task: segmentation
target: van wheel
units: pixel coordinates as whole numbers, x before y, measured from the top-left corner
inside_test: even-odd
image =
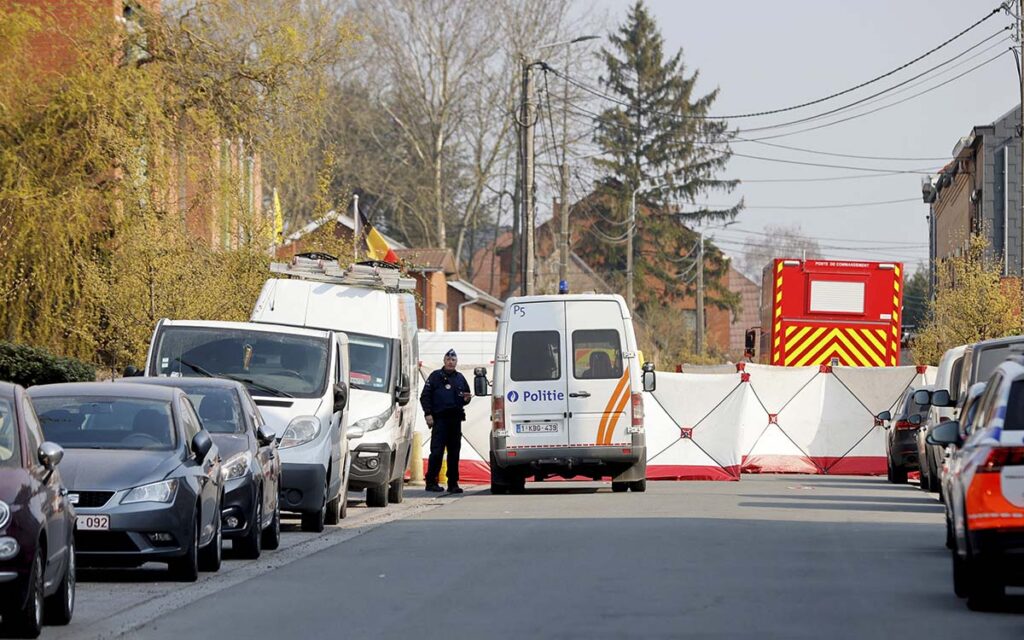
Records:
[[[309,512],[301,514],[301,529],[308,532],[319,533],[324,531],[327,506],[327,483],[326,480],[321,508],[315,512]]]
[[[389,503],[396,504],[402,503],[404,491],[404,478],[400,477],[391,482],[389,487],[387,499]]]
[[[526,487],[526,478],[521,476],[513,479],[510,488],[510,492],[513,494],[524,494]]]
[[[612,491],[616,493],[625,492],[630,488],[630,482],[614,482],[613,480],[611,487],[612,487]]]
[[[508,481],[507,474],[498,467],[493,451],[490,455],[490,466],[489,464],[490,476],[491,494],[496,495],[504,495],[508,494],[510,489]]]
[[[490,488],[491,495],[505,495],[509,493],[509,487],[506,485],[496,484],[492,481]]]
[[[366,503],[368,507],[382,508],[387,506],[388,502],[388,492],[389,486],[386,482],[382,484],[367,488],[366,493]]]
[[[645,478],[640,480],[631,482],[630,485],[630,490],[634,492],[646,492],[647,484]]]

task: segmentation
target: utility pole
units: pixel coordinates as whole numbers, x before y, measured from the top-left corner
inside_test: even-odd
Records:
[[[695,347],[698,355],[704,355],[704,343],[705,339],[704,332],[704,264],[704,248],[703,231],[698,231],[698,247],[696,283],[697,288],[696,295],[696,328],[695,326],[696,343]]]
[[[568,281],[569,228],[569,166],[563,155],[563,161],[561,165],[560,221],[561,232],[560,243],[559,270],[559,282]]]
[[[534,119],[532,64],[524,55],[522,62],[522,71],[523,75],[521,105],[522,117],[521,123],[523,138],[522,206],[523,216],[523,281],[520,293],[533,296],[535,288],[535,221],[534,180],[535,176]]]
[[[641,186],[633,190],[631,198],[627,229],[627,239],[626,296],[627,306],[631,314],[634,312],[633,255],[633,251],[636,213],[636,201],[637,193],[645,187]]]

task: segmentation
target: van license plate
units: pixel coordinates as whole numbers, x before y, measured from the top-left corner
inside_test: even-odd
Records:
[[[557,433],[559,429],[557,424],[516,424],[516,433]]]
[[[100,530],[104,531],[110,528],[109,515],[78,515],[76,519],[76,528],[79,530],[93,531]]]

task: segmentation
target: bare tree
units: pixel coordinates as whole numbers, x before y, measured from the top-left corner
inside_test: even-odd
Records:
[[[822,257],[821,247],[817,241],[804,235],[800,226],[796,225],[767,225],[764,230],[764,239],[750,244],[746,249],[740,262],[742,272],[756,282],[760,282],[763,268],[774,258],[818,259]]]

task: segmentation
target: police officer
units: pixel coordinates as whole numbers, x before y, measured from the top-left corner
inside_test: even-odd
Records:
[[[432,429],[432,434],[425,490],[433,492],[445,491],[438,483],[442,460],[446,448],[448,453],[448,492],[457,494],[464,492],[458,485],[458,470],[462,431],[462,423],[465,419],[464,406],[472,400],[472,394],[465,378],[456,368],[458,360],[453,348],[444,355],[444,367],[430,374],[422,390],[420,400],[428,427]]]

